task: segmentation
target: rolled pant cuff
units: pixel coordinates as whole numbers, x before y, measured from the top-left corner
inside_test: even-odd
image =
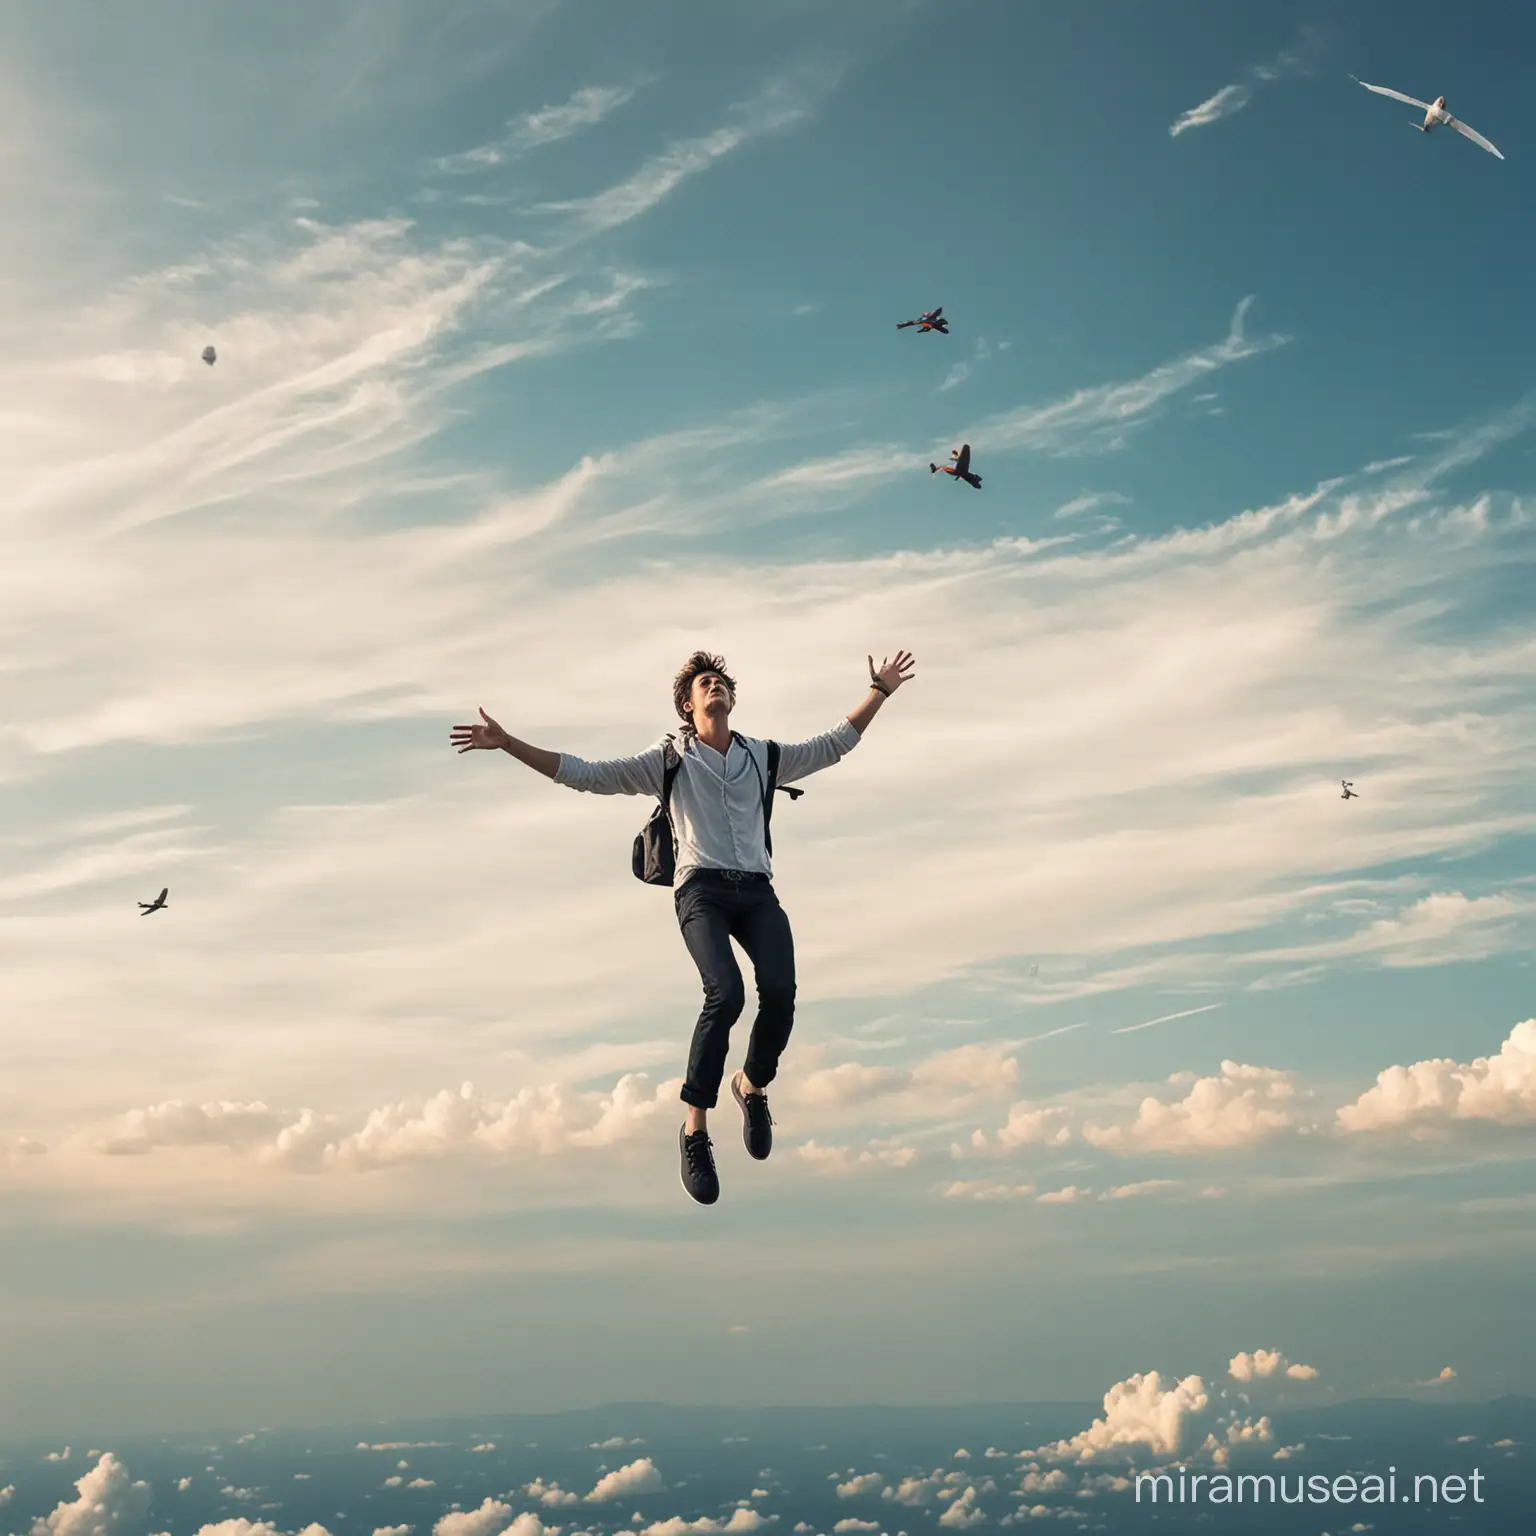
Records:
[[[777,1075],[777,1067],[753,1063],[750,1058],[743,1065],[743,1072],[747,1080],[759,1090],[766,1090]]]
[[[718,1102],[718,1090],[714,1093],[707,1093],[702,1090],[685,1083],[680,1092],[680,1098],[685,1104],[707,1110],[715,1108]]]

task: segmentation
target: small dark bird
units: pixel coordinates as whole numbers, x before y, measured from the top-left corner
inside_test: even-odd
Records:
[[[168,888],[163,888],[153,903],[138,902],[141,910],[141,916],[146,916],[153,912],[163,909],[167,904]]]

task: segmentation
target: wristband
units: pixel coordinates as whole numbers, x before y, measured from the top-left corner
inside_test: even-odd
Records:
[[[877,678],[872,677],[870,686],[879,692],[884,696],[889,697],[892,691]]]

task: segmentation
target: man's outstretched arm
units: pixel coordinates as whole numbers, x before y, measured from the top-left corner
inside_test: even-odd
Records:
[[[476,749],[501,749],[548,778],[554,779],[559,769],[560,754],[535,747],[511,736],[481,708],[482,724],[463,725],[452,728],[450,739],[461,753]]]
[[[501,749],[564,787],[583,792],[607,794],[660,795],[663,785],[665,758],[663,748],[657,747],[635,757],[590,762],[572,754],[555,753],[535,747],[509,735],[481,709],[483,724],[454,727],[450,740],[462,752],[473,749]]]
[[[859,705],[848,717],[849,721],[862,736],[886,699],[910,678],[915,661],[909,652],[901,651],[892,663],[883,659],[880,669],[876,669],[871,655],[868,659],[871,679],[869,691]]]

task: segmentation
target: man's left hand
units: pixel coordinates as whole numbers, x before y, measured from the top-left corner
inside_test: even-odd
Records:
[[[892,662],[883,658],[879,669],[875,666],[872,655],[868,657],[871,679],[881,683],[893,694],[898,687],[912,676],[912,668],[916,665],[911,653],[900,651]]]

